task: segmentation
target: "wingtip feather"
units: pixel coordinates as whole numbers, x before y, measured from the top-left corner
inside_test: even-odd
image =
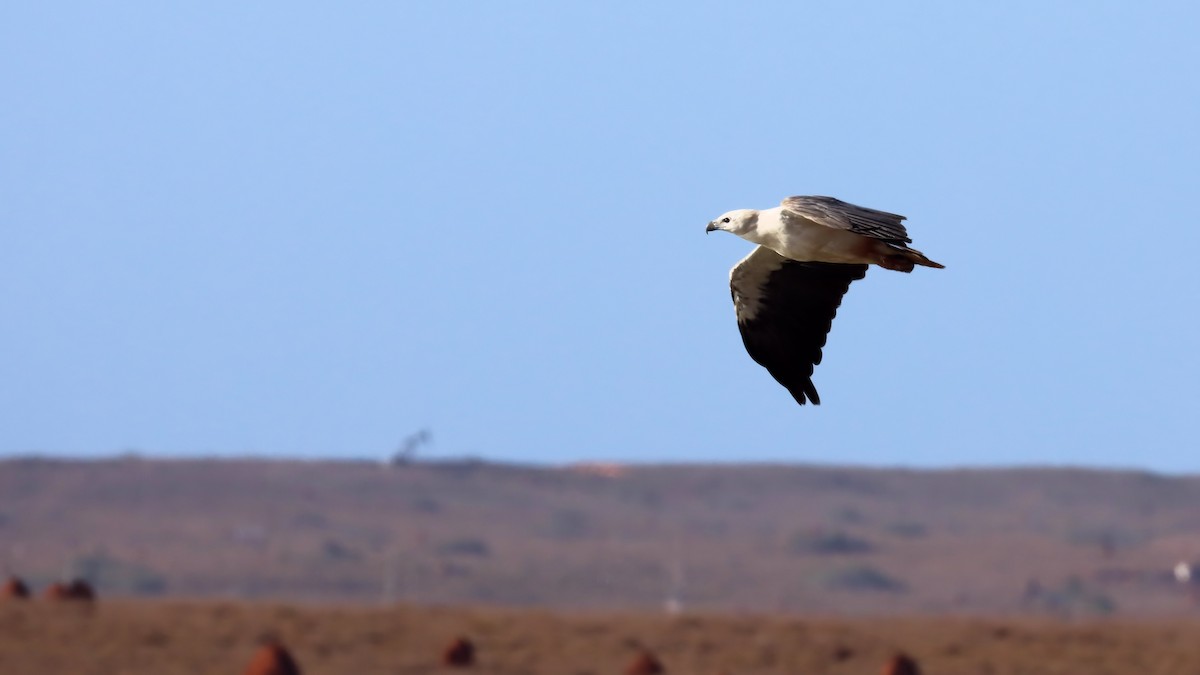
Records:
[[[799,405],[805,405],[810,402],[814,405],[820,405],[820,398],[816,389],[811,380],[798,387],[789,388],[788,391]]]

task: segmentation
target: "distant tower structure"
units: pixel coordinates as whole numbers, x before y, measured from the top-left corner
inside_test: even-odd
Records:
[[[390,463],[393,466],[401,466],[410,463],[413,459],[417,451],[420,447],[428,445],[432,442],[432,432],[428,429],[422,429],[404,438],[397,451],[392,457]]]

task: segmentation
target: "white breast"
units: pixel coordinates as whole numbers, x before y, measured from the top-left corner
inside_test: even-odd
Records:
[[[846,231],[820,225],[801,217],[789,217],[786,228],[779,216],[780,208],[760,211],[756,241],[791,259],[801,261],[816,261],[838,263],[870,263],[875,260],[869,256],[871,242],[862,236]]]

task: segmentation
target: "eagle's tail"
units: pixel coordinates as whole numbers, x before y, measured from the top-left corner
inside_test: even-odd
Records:
[[[887,252],[880,255],[878,264],[887,269],[908,273],[912,271],[916,265],[942,269],[944,265],[931,260],[919,251],[905,246],[890,244]]]

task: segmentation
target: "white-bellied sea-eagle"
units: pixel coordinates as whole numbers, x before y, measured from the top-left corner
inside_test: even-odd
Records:
[[[853,205],[828,196],[795,196],[786,198],[779,207],[762,210],[744,209],[727,212],[708,224],[706,231],[728,231],[759,246],[730,270],[730,284],[739,329],[749,355],[785,387],[798,403],[821,403],[811,378],[815,365],[819,364],[831,323],[851,282],[863,278],[869,264],[908,273],[917,265],[944,268],[907,244],[912,243],[899,215]]]

